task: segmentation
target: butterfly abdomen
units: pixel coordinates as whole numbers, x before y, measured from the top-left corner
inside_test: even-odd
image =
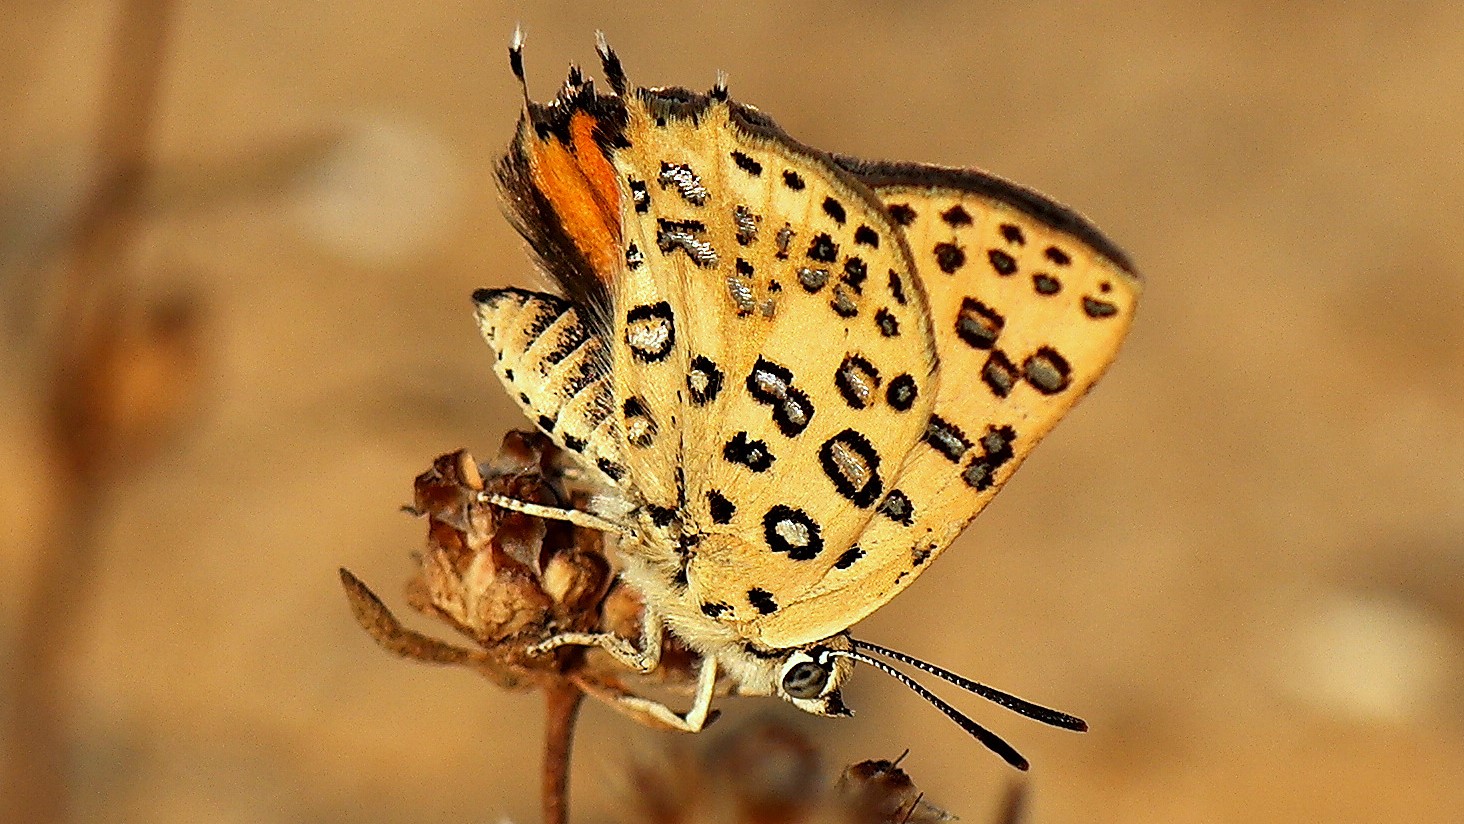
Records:
[[[594,466],[612,482],[619,482],[624,472],[618,449],[619,438],[609,377],[608,354],[603,340],[578,307],[559,296],[516,289],[482,289],[474,293],[478,323],[484,337],[496,353],[495,371],[531,420],[562,447],[582,455],[586,466]]]

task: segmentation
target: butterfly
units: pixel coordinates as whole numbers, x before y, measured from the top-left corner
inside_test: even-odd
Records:
[[[509,62],[524,91],[525,111],[497,173],[509,215],[559,294],[512,288],[474,293],[480,331],[496,353],[495,371],[530,419],[568,453],[600,491],[586,510],[563,510],[498,497],[495,505],[590,526],[617,535],[622,578],[646,600],[640,643],[607,633],[563,633],[538,645],[539,654],[568,644],[600,647],[635,671],[653,670],[667,630],[703,657],[695,698],[683,714],[647,698],[627,695],[625,709],[671,727],[695,732],[705,724],[721,675],[741,694],[775,695],[814,715],[849,716],[839,689],[859,662],[894,675],[1016,767],[1028,764],[1013,748],[886,661],[902,662],[1049,724],[1082,731],[1083,722],[850,635],[849,628],[902,591],[957,537],[1043,437],[1092,386],[1112,361],[1131,323],[1141,283],[1126,255],[1082,217],[1045,197],[979,171],[860,160],[801,145],[758,109],[731,99],[723,78],[708,92],[634,86],[601,35],[596,46],[610,91],[602,94],[575,66],[551,103],[532,102],[525,79],[522,36],[516,32]]]

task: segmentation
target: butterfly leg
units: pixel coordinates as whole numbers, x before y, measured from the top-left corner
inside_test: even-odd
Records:
[[[637,649],[630,641],[614,633],[602,632],[568,632],[553,636],[529,648],[529,654],[536,655],[545,654],[560,647],[569,645],[598,647],[608,653],[623,665],[638,672],[645,673],[654,670],[659,663],[664,635],[664,624],[660,616],[651,609],[647,608],[642,611],[641,649]]]
[[[482,500],[494,506],[546,519],[566,521],[582,527],[615,534],[626,534],[626,528],[581,510],[555,507],[521,501],[500,494],[482,494]]]
[[[644,722],[686,732],[698,732],[717,717],[717,712],[710,709],[714,697],[718,669],[715,657],[705,657],[702,661],[698,676],[697,690],[690,708],[683,714],[678,714],[662,703],[635,695],[620,695],[615,698],[616,708]]]

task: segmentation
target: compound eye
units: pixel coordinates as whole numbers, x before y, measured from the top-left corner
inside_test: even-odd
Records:
[[[790,697],[802,699],[816,698],[822,694],[827,686],[830,674],[829,670],[813,661],[803,661],[790,668],[784,675],[782,681],[782,689]]]

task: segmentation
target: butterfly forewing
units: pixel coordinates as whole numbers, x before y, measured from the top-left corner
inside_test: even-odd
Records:
[[[872,612],[908,585],[960,532],[995,494],[1035,446],[1101,376],[1115,356],[1131,322],[1141,284],[1121,253],[1078,217],[1032,193],[978,174],[904,166],[864,168],[865,176],[904,230],[928,299],[941,364],[938,395],[929,427],[893,482],[900,498],[884,507],[888,517],[874,518],[857,541],[864,554],[845,568],[836,568],[763,624],[763,637],[773,645],[789,645],[838,632]]]
[[[653,512],[665,512],[666,530],[653,545],[677,550],[662,562],[682,565],[681,578],[708,615],[745,630],[824,578],[847,554],[892,485],[903,460],[923,434],[934,397],[935,350],[927,309],[899,230],[867,190],[824,157],[747,123],[733,104],[703,97],[698,105],[644,90],[628,104],[623,143],[611,156],[627,194],[622,208],[626,267],[614,285],[614,376],[617,413],[624,415],[626,477]]]
[[[1130,324],[1140,285],[1122,253],[1081,218],[1037,194],[975,172],[839,159],[795,143],[759,112],[716,94],[640,89],[601,96],[576,71],[552,104],[532,104],[498,172],[514,219],[569,300],[504,289],[480,294],[480,322],[500,355],[499,372],[531,417],[619,490],[637,519],[624,552],[652,574],[648,593],[680,633],[750,641],[776,650],[836,636],[892,598],[961,532],[1042,438],[1108,367]]]

